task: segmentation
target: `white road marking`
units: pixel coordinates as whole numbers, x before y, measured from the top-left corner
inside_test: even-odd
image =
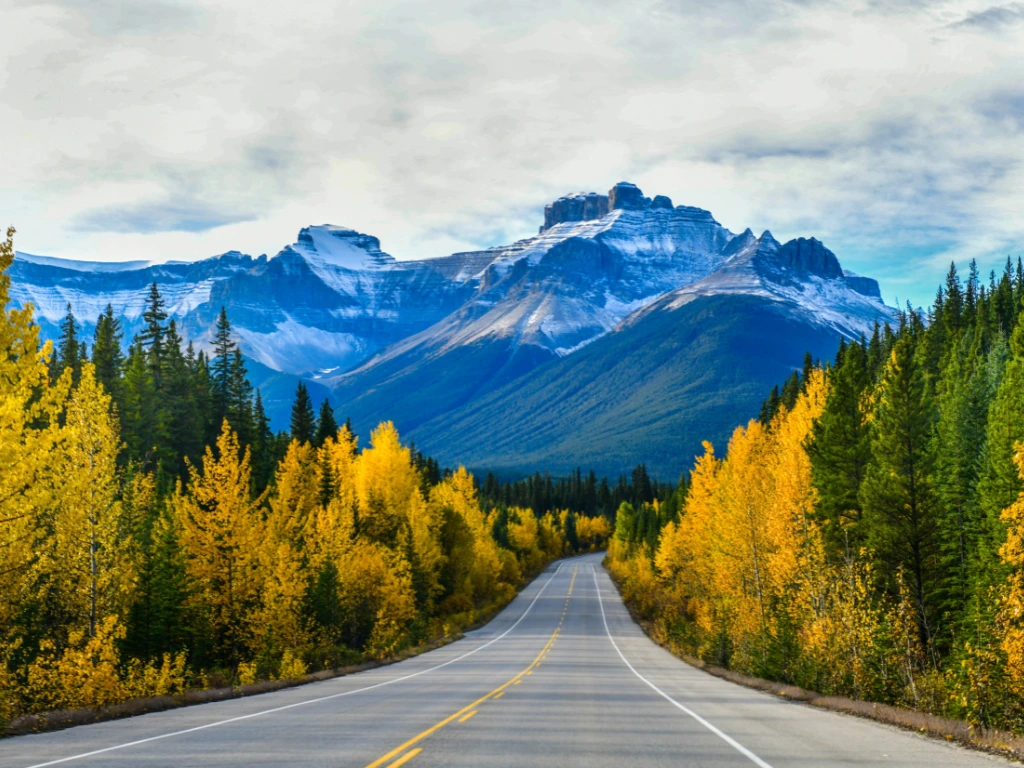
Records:
[[[504,632],[488,642],[460,656],[430,668],[362,688],[319,697],[206,724],[75,755],[32,765],[27,768],[41,768],[82,759],[155,741],[182,735],[312,704],[361,693],[413,678],[442,668],[464,659],[484,649],[505,637],[521,623],[551,582],[566,564],[564,560],[540,589],[521,616]]]
[[[592,572],[605,631],[614,648],[622,660],[635,676],[665,699],[709,730],[761,768],[772,768],[772,766],[735,740],[699,715],[671,697],[639,673],[626,658],[615,641],[609,629],[600,588],[597,577],[596,568],[592,567]]]

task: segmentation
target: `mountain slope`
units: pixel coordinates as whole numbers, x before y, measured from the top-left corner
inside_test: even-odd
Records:
[[[549,362],[529,376],[415,427],[410,433],[419,448],[449,463],[456,462],[513,476],[544,468],[559,475],[581,465],[613,476],[644,460],[657,476],[671,478],[701,450],[701,441],[710,438],[721,452],[733,427],[756,415],[766,392],[800,366],[806,350],[823,360],[834,354],[840,335],[835,329],[808,323],[786,311],[790,308],[756,295],[712,295],[645,314],[569,357]]]
[[[552,462],[551,470],[578,462],[616,472],[649,455],[655,463],[666,449],[641,442],[634,431],[649,430],[666,446],[693,446],[689,434],[706,436],[745,417],[752,401],[799,363],[806,348],[826,357],[840,335],[851,337],[892,316],[872,279],[843,272],[837,258],[816,239],[778,242],[769,234],[731,233],[700,207],[676,206],[665,196],[646,197],[636,186],[622,181],[606,194],[574,193],[548,204],[538,234],[506,246],[418,261],[401,261],[382,251],[378,238],[331,224],[304,228],[295,241],[271,257],[229,253],[196,262],[99,264],[19,254],[12,268],[12,294],[18,303],[34,302],[44,334],[54,337],[69,301],[88,338],[96,317],[109,301],[121,317],[127,341],[140,327],[146,287],[156,281],[184,337],[207,348],[221,307],[225,307],[278,428],[286,427],[290,391],[301,376],[364,431],[386,418],[446,460],[469,459],[511,469]],[[691,416],[679,417],[682,398]]]

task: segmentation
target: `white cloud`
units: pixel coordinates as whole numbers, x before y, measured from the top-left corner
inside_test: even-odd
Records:
[[[821,236],[854,270],[882,277],[884,290],[926,302],[948,258],[993,259],[1019,247],[1023,211],[1024,25],[1020,3],[938,2],[633,2],[400,2],[137,2],[133,0],[17,0],[0,11],[0,146],[4,147],[0,211],[19,228],[18,247],[24,251],[90,259],[195,258],[230,249],[273,253],[306,224],[330,221],[373,233],[398,258],[431,256],[535,233],[545,201],[574,189],[603,190],[623,178],[684,203],[710,208],[727,227]]]

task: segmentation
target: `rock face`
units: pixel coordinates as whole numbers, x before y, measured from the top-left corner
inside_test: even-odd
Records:
[[[815,238],[808,239],[798,238],[787,243],[779,249],[777,256],[779,262],[792,271],[800,273],[817,275],[827,279],[838,279],[843,277],[843,271],[835,255]]]
[[[545,221],[538,232],[542,233],[559,223],[586,221],[598,219],[606,215],[609,209],[609,196],[592,193],[577,193],[565,196],[545,206]]]
[[[582,350],[656,311],[670,313],[705,296],[754,296],[802,327],[812,326],[829,336],[859,334],[877,319],[891,316],[872,280],[843,272],[835,255],[815,239],[780,244],[766,231],[759,239],[749,230],[735,236],[704,209],[673,204],[666,195],[648,199],[634,184],[620,182],[605,195],[579,192],[546,205],[540,234],[505,246],[421,261],[400,261],[383,251],[378,238],[331,224],[302,228],[295,242],[268,258],[232,252],[193,263],[89,263],[18,254],[11,269],[12,296],[18,304],[34,303],[44,335],[55,338],[68,301],[90,337],[97,317],[109,302],[121,318],[128,341],[140,328],[146,286],[156,281],[184,336],[202,346],[209,344],[220,307],[227,308],[244,354],[268,371],[300,376],[332,389],[340,408],[363,430],[383,418],[393,419],[402,431],[420,430],[433,449],[445,456],[444,431],[428,426],[496,391],[513,392],[525,375]],[[287,425],[286,381],[266,373],[283,405],[277,426]]]
[[[640,210],[650,206],[651,202],[649,198],[644,197],[640,189],[634,184],[627,182],[618,182],[609,192],[609,209]]]

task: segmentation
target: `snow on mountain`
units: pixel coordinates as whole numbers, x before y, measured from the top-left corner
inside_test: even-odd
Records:
[[[54,337],[69,302],[87,337],[108,302],[121,317],[128,340],[140,328],[146,289],[155,281],[185,338],[208,345],[221,306],[227,309],[245,355],[275,370],[302,375],[354,391],[402,378],[404,369],[431,360],[441,365],[476,366],[470,378],[484,388],[547,360],[570,356],[649,308],[681,305],[700,295],[748,294],[765,297],[849,335],[864,329],[877,317],[891,318],[874,281],[842,270],[835,256],[814,239],[780,244],[770,235],[733,234],[704,209],[674,204],[666,196],[645,197],[637,186],[622,181],[606,193],[574,193],[548,204],[538,234],[506,246],[417,261],[400,261],[382,250],[378,238],[334,225],[308,226],[269,259],[232,252],[194,262],[84,262],[18,253],[11,271],[13,299],[19,304],[34,303],[44,334]],[[487,347],[487,362],[473,362],[476,349]]]
[[[727,258],[720,269],[703,279],[670,292],[650,307],[650,311],[677,309],[701,296],[738,294],[768,298],[790,313],[801,315],[811,324],[832,329],[849,338],[857,338],[861,333],[870,334],[874,322],[895,321],[895,312],[881,301],[877,282],[843,270],[834,254],[817,240],[800,238],[781,244],[767,230],[757,239],[749,229],[734,240],[726,250]],[[639,315],[629,319],[636,322]]]

